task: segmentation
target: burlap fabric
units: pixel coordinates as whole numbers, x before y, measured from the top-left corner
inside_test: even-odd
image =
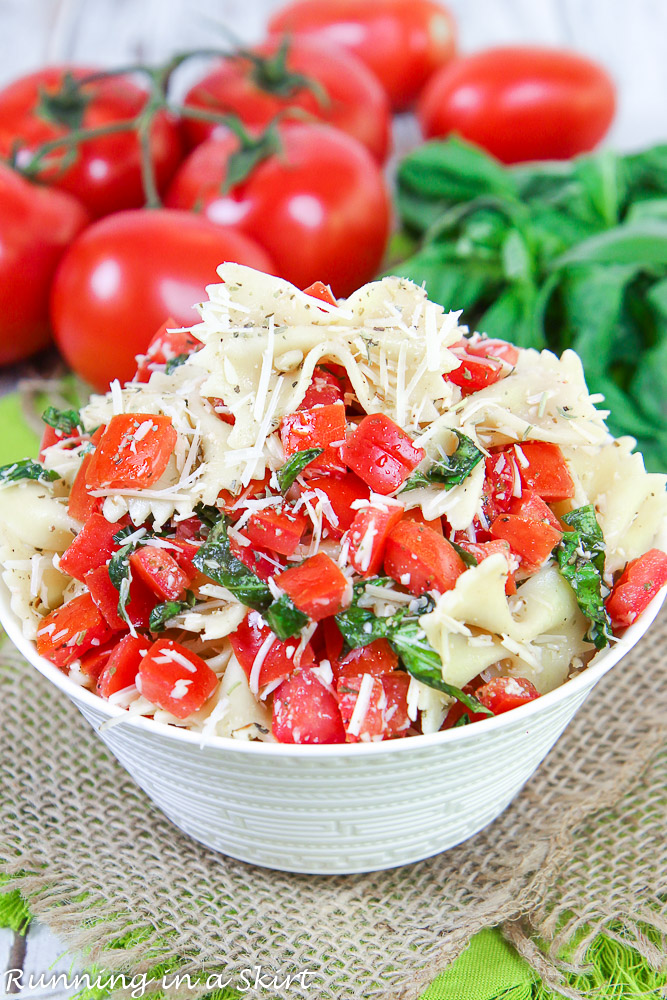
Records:
[[[559,978],[558,951],[570,944],[569,966],[583,968],[586,942],[602,928],[631,940],[648,960],[658,967],[666,954],[643,935],[647,923],[666,932],[667,690],[664,655],[667,617],[664,613],[636,651],[604,678],[525,790],[498,821],[464,845],[428,861],[387,873],[333,878],[293,876],[256,869],[215,854],[189,841],[166,821],[111,758],[70,704],[26,664],[6,660],[0,672],[0,761],[3,769],[0,803],[0,851],[7,873],[27,872],[21,883],[35,913],[73,949],[88,949],[89,961],[137,975],[168,957],[178,956],[180,972],[234,973],[254,965],[284,975],[308,969],[307,990],[294,981],[285,995],[338,1000],[413,1000],[481,927],[502,922],[508,934],[550,984],[572,997]],[[169,996],[200,997],[206,987],[169,989]],[[548,955],[536,947],[538,936],[552,948]],[[283,996],[279,989],[251,995]]]

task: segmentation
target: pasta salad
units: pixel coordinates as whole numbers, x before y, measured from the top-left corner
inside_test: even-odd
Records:
[[[350,743],[402,738],[474,723],[539,698],[580,670],[644,609],[667,579],[665,476],[646,473],[631,438],[612,439],[586,385],[578,356],[522,349],[469,332],[409,280],[391,277],[369,284],[339,303],[320,283],[304,292],[277,278],[234,264],[224,264],[192,330],[173,329],[169,321],[156,335],[131,382],[91,398],[81,411],[47,409],[40,461],[26,460],[0,469],[0,558],[13,609],[38,651],[77,682],[133,714],[216,736],[295,743]]]

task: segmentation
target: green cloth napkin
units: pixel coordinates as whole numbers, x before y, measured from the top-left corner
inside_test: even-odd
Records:
[[[13,393],[0,398],[0,466],[28,456],[36,456],[39,445],[39,439],[26,425],[24,421],[18,394]]]

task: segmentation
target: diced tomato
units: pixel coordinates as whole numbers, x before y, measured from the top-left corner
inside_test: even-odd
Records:
[[[404,512],[402,507],[392,505],[383,510],[378,507],[369,506],[358,510],[350,527],[348,560],[357,572],[365,576],[372,576],[377,574],[382,565],[386,541],[392,529],[401,519]]]
[[[283,555],[290,555],[294,553],[299,544],[308,522],[307,516],[300,512],[294,513],[289,506],[284,505],[280,507],[267,507],[251,515],[244,528],[244,532],[255,544]]]
[[[283,570],[283,563],[273,553],[260,549],[253,545],[242,545],[235,537],[230,537],[230,549],[233,555],[264,582]]]
[[[411,678],[406,673],[394,671],[377,675],[366,672],[357,674],[347,672],[341,675],[337,683],[337,690],[340,708],[347,736],[347,742],[376,741],[401,735],[410,727],[410,721],[407,710],[407,694]],[[360,719],[354,719],[360,696],[367,707]]]
[[[114,535],[121,529],[122,524],[108,522],[100,513],[93,513],[87,520],[83,527],[60,559],[59,567],[61,571],[82,582],[88,572],[105,564],[114,552],[121,548],[114,540]]]
[[[92,648],[80,658],[79,668],[82,673],[95,680],[97,680],[108,661],[113,650],[117,644],[117,639],[114,637],[103,645],[99,647]]]
[[[288,677],[274,693],[272,731],[277,742],[299,744],[321,744],[344,743],[346,734],[337,700],[333,692],[323,684],[312,670],[306,666]]]
[[[496,677],[476,690],[475,696],[484,706],[492,711],[494,715],[498,715],[538,698],[539,693],[532,683],[525,678],[503,677]]]
[[[267,647],[261,663],[256,687],[260,690],[267,684],[289,675],[298,665],[305,666],[314,662],[314,654],[309,642],[301,655],[300,665],[293,662],[297,646],[297,640],[280,641],[267,625],[260,624],[260,616],[255,612],[251,612],[229,638],[237,659],[250,680],[256,658],[266,643]]]
[[[200,539],[202,526],[203,522],[196,515],[183,520],[177,521],[175,529],[175,539],[178,541],[188,541]]]
[[[179,326],[173,318],[169,317],[152,338],[145,355],[138,358],[138,369],[133,380],[137,382],[148,382],[153,371],[157,370],[169,361],[183,354],[190,354],[199,349],[202,345],[189,331],[171,330],[167,328]]]
[[[296,607],[314,621],[319,621],[337,613],[349,602],[351,595],[351,588],[348,580],[333,560],[323,552],[319,552],[298,565],[287,570],[276,577],[276,582],[288,595]]]
[[[667,582],[667,554],[655,547],[629,563],[616,583],[606,603],[607,610],[615,627],[625,627],[631,625],[647,607],[658,592]]]
[[[83,459],[73,483],[68,502],[68,512],[71,517],[80,522],[85,522],[94,513],[100,510],[104,503],[103,498],[91,496],[87,482],[87,474],[92,456],[87,453]]]
[[[97,606],[108,623],[115,630],[128,630],[128,624],[118,614],[119,593],[114,586],[109,577],[108,568],[103,565],[87,574],[84,581],[90,592],[92,599]],[[130,599],[126,607],[127,615],[135,628],[148,628],[150,612],[157,602],[155,597],[142,581],[135,578],[130,585]]]
[[[493,385],[510,372],[508,368],[499,358],[486,356],[477,356],[469,353],[467,349],[454,349],[453,353],[461,360],[460,366],[444,375],[445,380],[459,386],[464,396],[474,393]]]
[[[177,434],[168,416],[139,413],[135,414],[122,414],[112,417],[93,455],[87,470],[86,480],[89,488],[130,488],[134,489],[150,487],[158,480],[166,468],[177,441]]]
[[[361,741],[378,741],[382,739],[385,729],[385,712],[387,701],[381,680],[367,672],[362,674],[347,674],[338,680],[336,689],[338,696],[340,710],[346,733],[346,742],[355,743]],[[364,707],[364,711],[355,713],[358,703]]]
[[[324,646],[322,654],[318,659],[328,659],[334,669],[341,655],[344,643],[343,637],[334,618],[330,617],[322,621],[318,626],[318,630],[313,638],[313,644],[321,634]]]
[[[403,520],[393,528],[388,537],[385,549],[384,566],[386,573],[410,592],[418,596],[430,590],[442,593],[453,588],[457,579],[466,569],[462,559],[450,543],[441,535],[432,529],[409,520]]]
[[[75,428],[71,433],[66,433],[55,428],[49,425],[45,425],[40,445],[39,456],[40,462],[44,460],[44,454],[47,449],[53,445],[65,440],[69,440],[73,444],[81,440],[81,434],[80,430]]]
[[[476,340],[470,340],[465,342],[465,349],[467,353],[477,357],[488,358],[496,358],[506,362],[510,366],[516,365],[519,357],[519,349],[507,342],[499,339],[483,338]]]
[[[209,401],[213,407],[215,413],[219,420],[232,426],[235,424],[235,417],[230,408],[225,404],[223,399],[216,397],[209,397]]]
[[[326,284],[321,281],[316,281],[304,290],[305,294],[309,295],[331,305],[335,306],[337,301],[331,289],[330,285]]]
[[[368,487],[353,472],[333,475],[317,476],[308,479],[304,492],[316,490],[321,491],[326,494],[336,519],[335,524],[331,518],[324,515],[324,522],[331,537],[335,539],[341,538],[344,532],[350,528],[354,521],[357,512],[353,509],[352,504],[357,500],[368,499],[369,495]]]
[[[233,519],[237,519],[243,514],[242,504],[244,500],[261,496],[269,485],[272,473],[267,469],[263,478],[251,480],[249,484],[239,494],[234,494],[230,491],[222,489],[218,495],[218,505]]]
[[[471,712],[461,701],[455,701],[449,708],[446,716],[441,727],[441,731],[453,728],[456,724],[463,716],[467,716],[468,721],[471,723],[484,720],[489,717],[484,713],[477,713]],[[477,678],[463,687],[463,692],[469,695],[476,696],[476,690],[482,685],[482,678]]]
[[[141,693],[151,702],[180,719],[184,719],[202,707],[217,687],[218,681],[214,672],[203,659],[180,644],[170,639],[161,639],[154,642],[140,663],[138,676]]]
[[[517,464],[522,485],[526,489],[534,492],[547,501],[554,502],[570,498],[575,495],[575,485],[562,452],[558,445],[547,442],[533,441],[514,446],[517,457]]]
[[[398,665],[398,657],[386,639],[378,639],[366,646],[353,649],[343,659],[338,661],[337,671],[339,676],[358,675],[365,673],[369,673],[377,677],[394,672]]]
[[[304,398],[297,408],[301,410],[306,410],[319,405],[332,405],[338,402],[344,402],[343,390],[340,381],[332,373],[321,367],[315,367],[313,374],[311,384],[306,391]]]
[[[178,538],[168,540],[176,547],[169,550],[174,559],[189,578],[191,582],[198,572],[194,564],[193,559],[202,543],[198,541],[192,542]]]
[[[323,453],[309,465],[309,469],[343,469],[338,447],[345,439],[346,425],[345,407],[341,401],[333,404],[317,406],[310,409],[304,409],[283,417],[280,424],[280,434],[285,454],[288,458],[299,451],[314,448],[324,448]]]
[[[525,490],[520,498],[513,498],[510,507],[510,513],[515,514],[519,514],[530,519],[548,524],[558,531],[562,533],[563,529],[557,517],[542,498],[536,493]]]
[[[117,643],[104,669],[98,678],[97,693],[107,700],[111,695],[135,684],[141,661],[151,644],[150,640],[140,636],[135,637],[128,634]]]
[[[39,626],[36,642],[38,653],[63,668],[92,648],[102,646],[111,636],[115,630],[106,621],[88,592],[71,600],[49,614]]]
[[[402,671],[391,672],[380,677],[382,683],[387,702],[385,710],[385,739],[403,735],[410,728],[411,722],[408,713],[407,695],[410,684],[410,676]]]
[[[341,454],[345,464],[361,478],[374,492],[384,495],[390,494],[400,487],[426,455],[424,450],[415,446],[412,438],[385,414],[366,415],[348,437]]]
[[[440,534],[444,534],[443,527],[441,519],[427,520],[424,516],[422,509],[420,507],[416,507],[404,512],[403,517],[406,520],[410,520],[420,524],[425,525]]]
[[[456,542],[462,548],[477,559],[478,564],[491,555],[500,554],[504,555],[507,559],[509,564],[511,556],[511,551],[509,543],[502,539],[484,542],[470,542],[467,538],[462,538]],[[505,591],[507,595],[512,595],[517,591],[514,572],[510,571],[506,582]]]
[[[562,532],[556,529],[549,524],[516,514],[501,514],[494,521],[490,527],[490,532],[493,537],[508,541],[513,551],[519,556],[522,567],[528,571],[533,571],[543,564],[562,537]]]
[[[520,480],[513,451],[503,450],[493,450],[485,461],[485,480],[483,492],[489,500],[489,504],[485,511],[487,520],[490,524],[499,513],[507,512],[520,484]]]
[[[148,587],[157,597],[164,601],[176,600],[183,594],[193,577],[184,571],[168,549],[151,546],[142,546],[133,552],[130,558],[131,569]]]

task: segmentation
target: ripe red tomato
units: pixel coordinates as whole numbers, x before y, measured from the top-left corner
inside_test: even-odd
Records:
[[[173,317],[177,324],[190,325],[198,320],[192,304],[203,300],[206,285],[217,280],[216,269],[222,261],[233,261],[275,274],[275,267],[263,249],[241,232],[221,228],[193,214],[164,210],[136,210],[116,214],[94,224],[72,245],[56,274],[51,301],[51,314],[55,340],[72,368],[98,390],[106,390],[111,379],[129,380],[136,368],[135,355],[145,351],[155,331],[168,315]]]
[[[257,63],[240,56],[223,61],[189,91],[184,102],[188,106],[238,115],[246,125],[264,128],[280,113],[292,108],[336,127],[357,139],[381,162],[386,159],[390,137],[390,110],[387,96],[376,78],[361,61],[344,50],[317,39],[296,36],[288,40],[275,35],[251,51],[263,61]],[[192,146],[210,137],[225,134],[222,126],[186,118],[184,122],[186,136]],[[281,61],[281,46],[288,45],[286,61]],[[313,86],[305,86],[298,77],[312,81]]]
[[[31,184],[9,168],[0,164],[0,365],[13,363],[29,356],[47,345],[50,339],[49,308],[49,290],[58,264],[67,247],[88,222],[87,214],[81,205],[68,195]]]
[[[120,132],[87,141],[78,147],[78,153],[71,165],[64,165],[65,150],[48,155],[52,166],[41,174],[42,179],[77,196],[95,218],[123,209],[139,207],[146,202],[141,177],[139,141],[135,132]],[[0,157],[8,157],[18,141],[20,164],[30,159],[29,151],[46,142],[66,135],[69,129],[57,120],[49,120],[44,110],[44,95],[51,99],[56,94],[62,94],[66,73],[78,80],[90,75],[96,70],[65,66],[43,69],[16,80],[0,92]],[[147,99],[147,93],[126,77],[110,77],[83,85],[78,105],[68,107],[69,115],[80,118],[80,128],[98,128],[134,118],[141,110]],[[164,192],[181,158],[180,128],[175,118],[163,111],[155,116],[150,133],[150,147],[158,189]]]
[[[459,60],[435,74],[424,90],[418,105],[418,116],[424,137],[445,136],[453,132],[478,145],[505,163],[544,159],[566,159],[593,148],[605,134],[613,118],[615,109],[615,89],[612,81],[604,69],[593,61],[573,52],[529,47],[506,47],[486,50]]]
[[[283,150],[266,158],[227,193],[221,191],[230,156],[239,149],[239,140],[231,134],[202,143],[190,155],[178,171],[166,198],[168,206],[191,210],[200,205],[205,216],[213,222],[241,229],[267,249],[277,266],[279,274],[303,289],[319,279],[331,286],[336,297],[349,294],[374,276],[380,265],[389,232],[390,208],[386,185],[380,169],[366,149],[349,136],[328,126],[317,124],[286,124],[280,128]]]
[[[456,28],[450,12],[435,0],[296,0],[275,14],[269,22],[270,31],[312,35],[338,45],[354,53],[376,74],[395,109],[402,110],[410,106],[432,73],[440,67],[449,63],[456,54]]]

